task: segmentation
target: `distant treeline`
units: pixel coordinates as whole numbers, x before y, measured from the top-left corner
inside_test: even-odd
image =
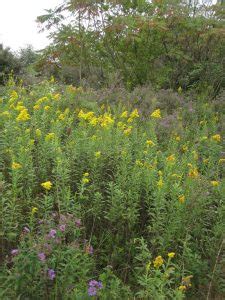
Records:
[[[184,90],[191,89],[207,89],[216,93],[225,86],[225,6],[221,3],[213,5],[200,1],[158,0],[151,1],[141,0],[114,1],[64,0],[61,5],[51,10],[47,10],[45,15],[40,16],[36,19],[42,26],[43,30],[48,30],[52,44],[42,51],[36,60],[35,69],[38,75],[54,76],[62,82],[96,87],[111,85],[124,85],[127,89],[132,89],[136,86],[150,84],[156,89],[161,88],[165,89],[169,88],[176,89],[180,87]]]

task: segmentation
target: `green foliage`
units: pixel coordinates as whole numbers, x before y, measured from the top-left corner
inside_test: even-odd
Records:
[[[224,139],[221,135],[225,111],[223,98],[207,102],[204,96],[185,100],[181,89],[178,94],[162,91],[156,95],[145,88],[137,88],[131,93],[96,92],[70,86],[59,86],[53,79],[29,87],[15,86],[11,79],[0,98],[0,190],[1,204],[0,236],[1,250],[0,299],[24,298],[45,299],[89,299],[92,292],[102,299],[181,299],[192,297],[204,298],[208,295],[222,294],[224,290],[223,270],[224,252],[224,215],[225,175]]]
[[[136,86],[150,83],[157,88],[169,88],[176,89],[180,86],[184,89],[194,88],[204,90],[210,87],[216,95],[220,89],[225,86],[225,73],[224,54],[225,50],[224,21],[224,7],[219,5],[208,6],[197,2],[175,1],[77,1],[65,0],[62,5],[54,10],[48,11],[46,15],[38,17],[38,21],[48,30],[52,30],[50,35],[53,39],[53,44],[44,51],[39,67],[44,66],[51,70],[54,65],[54,74],[69,83],[82,84],[87,81],[91,85],[98,86],[108,84],[111,72],[118,73],[124,84],[129,90]],[[68,66],[72,67],[70,79],[63,75],[63,70]],[[71,22],[67,22],[68,17]]]
[[[15,73],[13,74],[18,74],[20,70],[21,67],[18,59],[10,50],[9,48],[4,48],[2,44],[0,44],[0,85],[4,84],[8,79],[10,74],[13,72]]]

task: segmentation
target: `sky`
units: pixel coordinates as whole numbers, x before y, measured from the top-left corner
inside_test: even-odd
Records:
[[[47,38],[47,33],[39,33],[38,26],[35,21],[37,16],[45,13],[45,9],[53,8],[62,2],[62,0],[0,0],[0,44],[3,43],[3,45],[11,48],[12,50],[17,51],[21,48],[25,47],[28,45],[33,45],[34,49],[41,49],[45,47],[49,42]]]

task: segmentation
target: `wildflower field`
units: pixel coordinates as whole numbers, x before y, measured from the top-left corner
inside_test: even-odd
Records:
[[[71,86],[61,86],[52,79],[26,88],[11,81],[1,90],[0,101],[0,251],[0,299],[215,299],[224,299],[225,287],[224,267],[225,263],[224,227],[225,221],[225,155],[223,134],[225,127],[225,105],[214,100],[209,102],[204,96],[191,99],[181,96],[182,90],[178,92],[182,101],[173,108],[162,104],[157,98],[149,99],[149,108],[144,110],[127,99],[117,99],[116,105],[107,98],[100,102],[91,101],[91,90],[88,95],[85,90]]]

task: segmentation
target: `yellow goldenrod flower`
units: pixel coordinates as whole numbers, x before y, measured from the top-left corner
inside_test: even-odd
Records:
[[[207,121],[203,120],[202,120],[198,123],[201,125],[206,125],[207,123]]]
[[[175,138],[176,141],[180,141],[181,139],[181,137],[177,135]]]
[[[44,110],[47,111],[51,108],[51,107],[47,105],[47,106],[44,107]]]
[[[178,200],[182,205],[185,201],[185,196],[184,195],[180,195],[178,198]]]
[[[82,181],[83,184],[86,184],[90,182],[91,181],[87,178],[83,178]]]
[[[113,124],[114,124],[114,120],[111,115],[112,114],[105,113],[103,116],[99,117],[99,119],[101,127],[105,127],[104,128],[108,127]]]
[[[173,154],[169,156],[168,156],[166,160],[168,161],[166,162],[174,162],[175,160],[175,155]]]
[[[197,178],[199,175],[197,168],[193,168],[189,171],[188,176],[193,178]]]
[[[157,183],[158,188],[161,188],[163,185],[164,184],[163,181],[162,176]]]
[[[59,100],[60,96],[60,94],[59,93],[54,95],[51,97],[55,100]]]
[[[209,160],[210,159],[205,159],[207,158],[203,159],[203,162],[204,164],[208,164]]]
[[[55,134],[53,133],[49,133],[45,136],[45,140],[48,141],[49,141],[55,138]]]
[[[213,180],[212,182],[211,180],[211,185],[215,187],[219,186],[219,181],[217,181]]]
[[[183,145],[182,147],[182,151],[185,152],[188,150],[188,146],[187,145]]]
[[[42,133],[40,129],[36,129],[36,131],[35,132],[37,137],[41,137]]]
[[[188,275],[190,276],[187,276],[183,278],[182,279],[182,285],[185,285],[186,287],[191,286],[191,280],[193,277],[193,275]]]
[[[219,161],[219,165],[221,163],[225,163],[225,158],[221,158],[223,159],[219,159],[218,163]]]
[[[79,110],[81,111],[78,113],[78,118],[81,119],[85,120],[86,121],[90,121],[94,116],[94,112],[90,111],[91,112],[84,113],[83,110]]]
[[[132,130],[132,128],[130,127],[126,129],[125,128],[124,133],[126,135],[130,135]]]
[[[142,167],[144,165],[140,160],[136,160],[135,163],[137,166]]]
[[[52,188],[52,184],[51,181],[47,181],[41,184],[41,185],[44,189],[49,190]]]
[[[16,111],[23,111],[21,110],[26,109],[26,107],[22,105],[20,105],[18,104],[15,108]]]
[[[123,130],[125,129],[126,126],[127,125],[122,122],[118,122],[117,125],[117,127]]]
[[[41,104],[49,99],[45,96],[46,97],[43,97],[37,100],[36,103],[37,105]]]
[[[151,140],[147,140],[146,143],[148,146],[154,146],[156,144]]]
[[[198,160],[198,155],[197,151],[193,151],[192,153],[194,158],[194,160]]]
[[[221,137],[220,134],[216,134],[212,136],[212,140],[219,142],[221,141]]]
[[[18,93],[16,91],[12,91],[10,97],[9,101],[7,102],[10,104],[16,101],[19,97]]]
[[[97,151],[96,153],[95,151],[95,157],[98,158],[101,156],[101,151]]]
[[[174,258],[175,254],[174,252],[170,252],[169,254],[168,252],[168,257],[170,258]]]
[[[127,118],[128,117],[128,113],[129,112],[125,111],[120,115],[120,118]]]
[[[26,121],[30,119],[30,116],[27,109],[23,109],[22,112],[21,110],[17,118],[15,119],[18,121]]]
[[[138,118],[139,116],[138,110],[136,109],[135,108],[133,112],[131,112],[130,117],[132,119]]]
[[[157,256],[154,261],[153,263],[155,268],[158,268],[163,265],[164,261],[162,257],[163,256]]]
[[[98,125],[99,120],[98,119],[97,117],[92,117],[92,118],[89,122],[90,125],[94,126]]]
[[[33,106],[34,111],[35,110],[39,110],[40,109],[40,105],[37,104]]]
[[[12,164],[12,169],[15,170],[22,168],[22,165],[18,163],[14,162]]]
[[[180,285],[178,289],[183,292],[184,291],[188,288],[184,285]]]
[[[146,265],[146,271],[148,274],[149,271],[151,266],[151,262],[148,262]]]
[[[160,109],[156,109],[156,110],[152,112],[151,117],[156,118],[161,118],[161,113]]]
[[[65,116],[62,112],[58,117],[59,120],[63,121],[65,118]]]
[[[38,210],[38,208],[37,207],[33,207],[31,211],[32,214],[35,214]]]

